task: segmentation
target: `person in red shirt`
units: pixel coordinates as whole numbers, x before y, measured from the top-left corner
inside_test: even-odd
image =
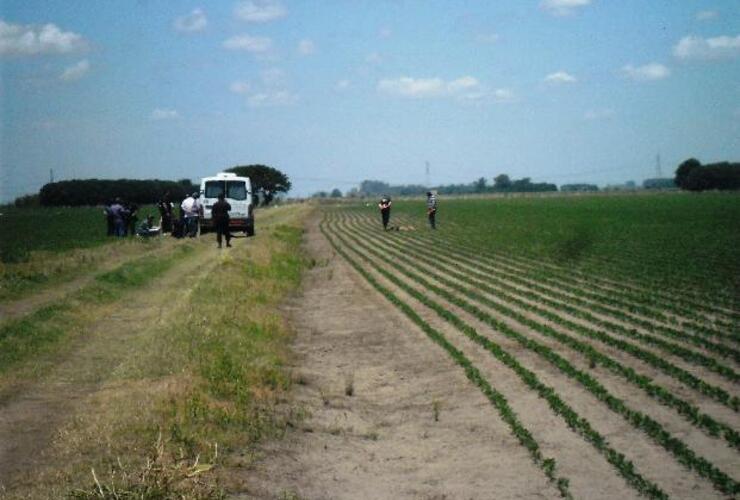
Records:
[[[380,201],[378,205],[381,213],[383,227],[386,231],[389,222],[391,207],[392,203],[390,197],[383,197]]]

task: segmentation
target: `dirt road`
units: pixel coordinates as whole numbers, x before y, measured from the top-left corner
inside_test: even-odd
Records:
[[[296,332],[295,395],[308,417],[284,439],[263,449],[263,461],[243,479],[248,489],[238,498],[303,498],[307,499],[346,498],[556,498],[559,493],[530,459],[480,391],[468,381],[463,372],[417,328],[368,285],[331,248],[314,221],[308,228],[307,247],[319,264],[306,276],[301,295],[288,306]]]

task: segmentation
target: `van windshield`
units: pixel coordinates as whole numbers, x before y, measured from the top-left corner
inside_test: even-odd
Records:
[[[247,199],[246,181],[227,181],[220,180],[216,181],[207,181],[205,187],[205,198],[216,198],[225,191],[225,196],[230,199],[241,201]]]
[[[236,200],[245,200],[247,197],[246,183],[243,181],[227,181],[227,192],[226,196],[231,199]]]

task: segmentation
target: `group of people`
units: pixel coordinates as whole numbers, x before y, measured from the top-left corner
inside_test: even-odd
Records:
[[[163,234],[170,234],[174,237],[179,238],[187,237],[194,238],[199,235],[199,220],[203,213],[203,207],[199,200],[199,193],[195,192],[185,198],[179,206],[178,218],[174,216],[175,206],[170,200],[169,192],[165,194],[156,205],[160,215],[160,226],[154,226],[154,216],[148,215],[137,228],[138,216],[138,205],[131,203],[125,203],[119,198],[106,204],[104,213],[107,221],[107,236],[123,237],[137,235],[143,237],[148,237]],[[211,211],[214,227],[216,231],[218,247],[221,248],[224,238],[227,247],[231,247],[231,240],[232,236],[229,229],[229,214],[231,207],[222,192],[218,197],[218,201],[212,206]]]
[[[199,219],[203,211],[203,207],[199,200],[199,192],[194,192],[186,197],[181,203],[179,207],[179,214],[177,218],[174,217],[174,205],[170,200],[169,193],[166,193],[161,200],[156,204],[161,218],[161,231],[164,233],[170,233],[173,237],[180,238],[187,236],[193,238],[198,235],[199,223]]]
[[[138,221],[138,206],[133,203],[125,203],[119,198],[116,199],[106,204],[104,210],[104,214],[106,218],[108,236],[125,237],[129,235],[133,236],[136,232],[136,225]]]
[[[427,211],[427,216],[431,229],[436,229],[436,223],[437,201],[436,196],[433,192],[429,191],[426,193],[427,197],[426,209]],[[382,223],[385,230],[388,230],[388,228],[392,203],[390,197],[384,196],[379,202],[378,206],[380,210]]]

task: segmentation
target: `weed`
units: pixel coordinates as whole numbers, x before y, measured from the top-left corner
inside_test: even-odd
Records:
[[[344,388],[345,395],[350,397],[354,395],[354,374],[351,373],[347,375],[345,382],[345,390]]]

